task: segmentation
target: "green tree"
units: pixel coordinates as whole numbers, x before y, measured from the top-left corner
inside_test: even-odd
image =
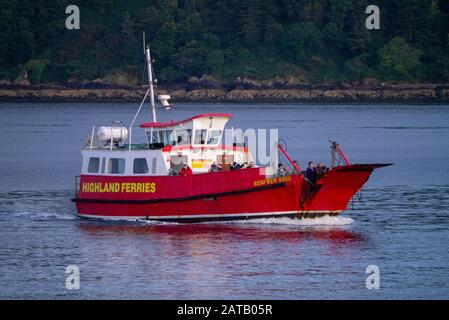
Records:
[[[404,38],[399,37],[395,37],[382,48],[378,51],[379,59],[379,64],[378,66],[380,74],[387,80],[412,80],[419,74],[419,70],[421,66],[420,59],[421,55],[421,51],[417,49],[414,49],[408,44]]]
[[[328,22],[324,29],[324,33],[326,36],[326,41],[331,44],[338,49],[343,49],[346,45],[347,47],[348,39],[345,27],[348,25],[348,19],[350,11],[353,5],[351,0],[330,0],[330,5],[328,11]]]
[[[318,54],[321,50],[323,46],[323,35],[313,22],[302,22],[300,23],[296,23],[287,28],[281,40],[280,46],[285,57],[291,61],[298,64],[305,64],[311,59],[312,55]]]
[[[249,3],[245,0],[242,5],[242,9],[240,17],[240,21],[241,27],[240,33],[243,44],[250,46],[259,46],[262,39],[263,33],[262,15],[260,7],[260,0],[256,0],[252,1],[250,0]]]
[[[173,55],[174,62],[174,66],[178,69],[184,80],[185,80],[192,76],[200,77],[207,72],[207,60],[208,50],[200,42],[196,41],[191,41],[183,47],[179,49],[177,53]]]
[[[211,50],[207,55],[207,67],[208,73],[220,75],[224,66],[224,55],[222,51],[223,50]]]
[[[40,83],[45,69],[49,63],[50,61],[47,59],[34,59],[36,60],[31,60],[26,63],[25,67],[26,71],[27,69],[28,77],[31,83]]]

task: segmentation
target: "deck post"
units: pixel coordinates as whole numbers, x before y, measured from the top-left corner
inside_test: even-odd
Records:
[[[92,150],[93,146],[93,142],[95,130],[95,125],[92,129],[92,132],[90,142],[90,150]]]
[[[337,150],[340,155],[344,161],[346,165],[348,165],[349,167],[350,163],[349,161],[343,152],[338,144],[337,145]]]

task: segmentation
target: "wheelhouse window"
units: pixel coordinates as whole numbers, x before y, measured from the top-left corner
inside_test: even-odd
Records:
[[[206,140],[207,129],[198,129],[196,130],[195,131],[194,143],[196,144],[205,144]]]
[[[151,130],[146,132],[147,138],[149,143],[164,143],[165,145],[170,144],[174,144],[175,140],[175,138],[173,134],[173,130]]]
[[[189,145],[191,141],[191,129],[177,129],[176,132],[177,140],[176,138],[178,146],[179,145]]]
[[[146,132],[148,143],[164,143],[164,145],[172,145],[180,144],[184,145],[186,144],[190,144],[191,139],[191,135],[192,129],[179,129],[177,130],[152,130]]]
[[[148,164],[147,163],[146,158],[136,158],[135,160],[134,158],[133,169],[133,173],[136,174],[145,174],[149,172]]]
[[[165,130],[164,135],[164,144],[169,145],[176,145],[176,141],[175,132],[172,130]]]
[[[151,130],[146,133],[147,134],[148,142],[151,143],[158,143],[163,142],[162,133],[163,132],[159,131],[151,129]]]
[[[125,159],[123,158],[110,158],[109,160],[108,169],[108,173],[113,174],[123,174],[125,170]]]
[[[88,172],[91,173],[98,173],[99,169],[100,162],[100,158],[94,157],[90,157],[92,158],[89,158],[88,168]]]
[[[209,136],[207,144],[218,144],[219,141],[221,136],[222,131],[220,130],[211,130],[209,134]]]

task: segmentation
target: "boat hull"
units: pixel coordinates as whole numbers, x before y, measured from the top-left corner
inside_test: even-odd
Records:
[[[80,188],[75,199],[78,214],[83,217],[92,218],[115,219],[140,219],[190,222],[195,221],[241,219],[278,216],[289,216],[293,217],[298,213],[299,191],[302,180],[300,175],[293,175],[284,177],[266,178],[265,169],[253,168],[248,169],[201,174],[184,177],[179,176],[153,177],[116,177],[94,176],[80,176]]]
[[[84,202],[77,202],[77,208],[80,216],[91,218],[163,220],[168,221],[183,221],[187,222],[213,220],[248,219],[248,218],[288,216],[294,217],[298,212],[296,184],[280,185],[262,189],[228,194],[223,193],[212,196],[208,195],[194,199],[177,199],[154,202],[139,201],[99,202],[88,201]]]
[[[338,167],[331,170],[315,184],[311,184],[300,174],[271,178],[266,178],[266,173],[264,169],[257,168],[201,174],[184,177],[176,176],[157,177],[81,176],[79,190],[74,200],[79,216],[87,218],[122,220],[134,220],[138,219],[153,220],[191,222],[218,220],[250,219],[265,217],[319,217],[325,215],[336,215],[345,210],[350,199],[365,184],[373,170],[382,165],[351,165]]]

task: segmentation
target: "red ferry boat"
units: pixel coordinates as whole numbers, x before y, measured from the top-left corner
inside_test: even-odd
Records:
[[[280,143],[275,146],[290,164],[291,170],[280,172],[276,161],[266,166],[256,165],[251,153],[245,145],[232,144],[228,145],[223,144],[223,132],[231,115],[223,113],[201,114],[182,121],[163,123],[157,121],[150,50],[147,46],[144,51],[147,65],[149,87],[129,128],[123,127],[120,122],[114,122],[111,127],[93,128],[86,145],[82,149],[83,160],[81,174],[77,179],[77,189],[74,199],[79,216],[89,218],[112,219],[139,219],[190,222],[213,220],[244,219],[266,217],[318,217],[324,215],[336,215],[346,209],[350,200],[367,181],[373,170],[391,164],[350,164],[337,143],[332,144],[332,167],[321,178],[314,182],[308,180]],[[134,123],[148,95],[151,100],[153,121],[139,125],[144,134],[142,143],[132,143]],[[163,107],[170,108],[169,95],[159,95]],[[337,157],[344,161],[344,165],[337,165]],[[241,168],[235,168],[234,164],[242,164]]]

